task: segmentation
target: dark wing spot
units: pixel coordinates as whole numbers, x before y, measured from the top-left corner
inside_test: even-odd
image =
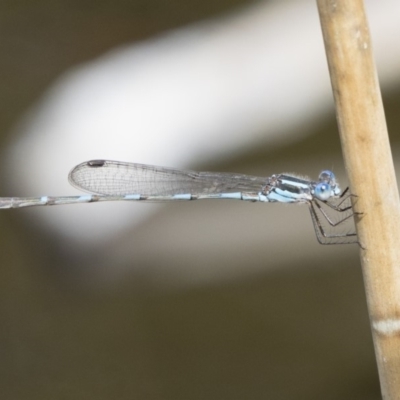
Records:
[[[87,165],[91,167],[100,167],[104,166],[105,162],[105,160],[92,160],[87,162]]]

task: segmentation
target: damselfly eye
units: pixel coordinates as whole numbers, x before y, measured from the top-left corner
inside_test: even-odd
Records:
[[[314,196],[318,198],[319,200],[326,201],[331,197],[332,193],[331,187],[328,183],[322,182],[315,186],[314,192]]]
[[[333,172],[329,170],[325,170],[321,172],[319,176],[319,181],[322,182],[326,182],[330,184],[334,184],[335,182],[335,176]]]

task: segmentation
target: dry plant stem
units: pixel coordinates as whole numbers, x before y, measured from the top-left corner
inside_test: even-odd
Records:
[[[381,97],[372,50],[369,30],[362,0],[317,0],[336,107],[337,117],[345,162],[349,178],[352,193],[358,196],[353,201],[354,210],[360,214],[356,216],[357,233],[361,244],[360,252],[372,331],[383,397],[387,399],[400,399],[400,208],[399,197]]]

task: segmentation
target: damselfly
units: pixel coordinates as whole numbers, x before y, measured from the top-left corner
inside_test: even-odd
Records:
[[[268,177],[260,177],[231,173],[199,172],[140,164],[106,160],[91,160],[78,165],[69,173],[69,182],[77,188],[90,193],[90,195],[28,198],[17,197],[0,198],[0,208],[15,208],[44,205],[74,204],[107,201],[161,201],[213,199],[230,199],[259,202],[303,203],[308,205],[318,241],[322,244],[334,244],[357,243],[357,236],[353,229],[348,231],[345,222],[350,220],[353,215],[348,188],[342,192],[332,171],[326,170],[321,172],[317,182],[290,174],[279,174]]]

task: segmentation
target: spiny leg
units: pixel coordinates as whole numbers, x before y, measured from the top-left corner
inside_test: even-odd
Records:
[[[317,213],[312,203],[310,202],[308,203],[310,212],[318,242],[321,244],[345,244],[358,243],[357,237],[356,233],[350,233],[342,234],[344,233],[334,234],[327,234],[324,229],[319,218]],[[343,239],[343,242],[338,242],[334,239]]]
[[[350,218],[353,217],[354,213],[352,212],[348,215],[343,218],[338,220],[339,221],[334,222],[331,218],[321,206],[318,201],[319,200],[314,200],[312,206],[312,207],[316,206],[321,213],[332,227],[335,227],[341,224]],[[332,207],[331,208],[336,211],[338,212],[342,212],[347,211],[351,209],[351,205],[350,207],[343,209],[336,209]],[[324,202],[324,204],[329,205],[329,203]]]
[[[340,201],[336,204],[334,204],[330,202],[325,202],[326,205],[333,209],[337,211],[342,212],[346,211],[352,208],[352,205],[346,206],[348,207],[341,208],[341,205],[347,200],[351,197],[355,197],[357,196],[349,193],[348,194],[349,188],[348,186],[341,194],[339,198]]]

